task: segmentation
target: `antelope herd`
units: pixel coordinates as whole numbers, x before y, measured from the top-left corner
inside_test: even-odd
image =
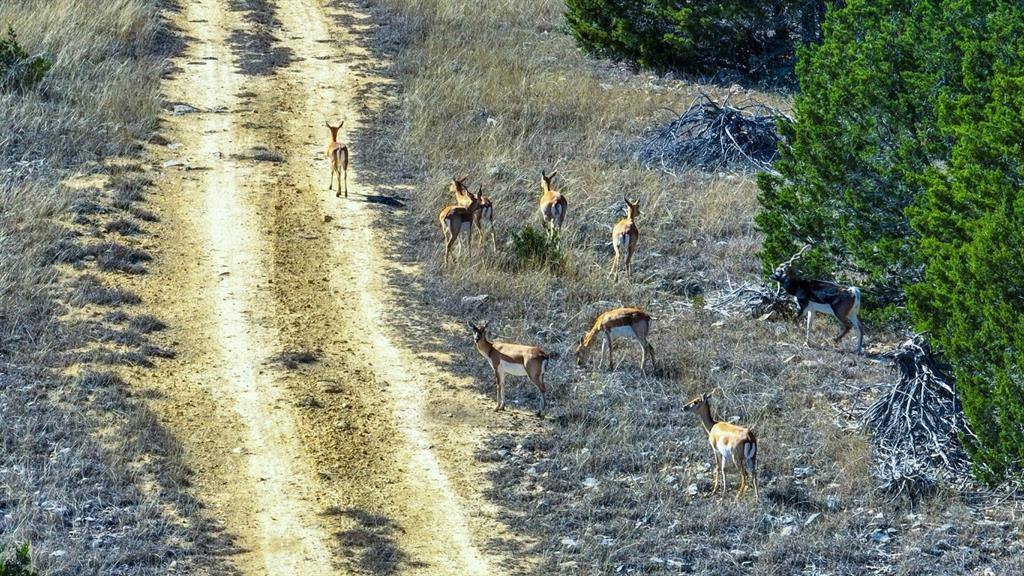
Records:
[[[777,268],[770,277],[796,298],[800,316],[807,314],[806,346],[809,342],[815,313],[822,312],[835,317],[842,327],[835,339],[836,345],[853,327],[858,331],[857,354],[863,353],[863,332],[858,316],[861,298],[860,289],[827,281],[800,278],[792,266],[811,246],[805,247]],[[731,462],[740,473],[740,484],[736,494],[737,499],[752,485],[757,499],[757,477],[756,472],[757,438],[751,429],[713,419],[708,393],[691,400],[683,407],[684,411],[695,414],[708,437],[713,457],[713,494],[726,488],[726,465]],[[504,384],[506,375],[527,376],[541,394],[537,416],[543,417],[547,397],[544,379],[551,356],[537,346],[489,340],[486,323],[478,326],[470,321],[476,349],[490,364],[495,380],[496,411],[505,409]],[[438,216],[444,243],[444,267],[450,267],[453,249],[460,235],[465,235],[468,252],[472,255],[472,235],[474,227],[483,241],[490,235],[492,247],[497,250],[493,201],[483,194],[483,185],[478,185],[475,195],[466,184],[467,176],[453,177],[447,188],[454,197],[454,203],[443,208]],[[648,356],[652,370],[655,369],[655,352],[648,339],[653,319],[647,312],[635,307],[619,307],[602,312],[595,319],[589,330],[580,337],[575,350],[577,367],[585,366],[596,339],[601,340],[601,355],[598,362],[602,366],[607,353],[607,368],[613,371],[613,339],[618,336],[634,339],[640,347],[640,373],[645,376]],[[617,282],[620,269],[624,266],[627,279],[632,277],[632,261],[639,239],[636,219],[640,214],[639,201],[623,197],[626,215],[612,227],[611,243],[613,254],[610,274]],[[539,211],[550,238],[557,238],[565,222],[568,204],[565,196],[552,185],[556,172],[541,171]],[[332,135],[326,153],[331,163],[331,188],[337,178],[339,188],[336,196],[347,195],[348,147],[337,142],[337,133],[341,126],[334,127],[327,123]],[[462,246],[460,242],[457,255],[461,258]]]

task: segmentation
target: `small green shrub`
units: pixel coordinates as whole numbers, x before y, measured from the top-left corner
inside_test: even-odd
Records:
[[[29,545],[26,543],[15,549],[12,554],[5,551],[0,557],[0,576],[38,576],[38,573],[31,568],[31,562],[29,552]]]
[[[31,56],[18,44],[13,27],[9,27],[6,38],[0,39],[0,92],[9,92],[29,89],[40,82],[52,65],[51,61],[43,55]]]
[[[562,267],[565,259],[560,247],[558,234],[548,235],[545,231],[536,229],[528,225],[518,231],[512,232],[511,236],[515,258],[515,267],[520,268],[545,268],[556,270]]]

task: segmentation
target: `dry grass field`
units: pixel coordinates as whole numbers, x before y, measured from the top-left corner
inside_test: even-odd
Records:
[[[866,327],[867,357],[854,356],[850,338],[837,350],[828,340],[837,326],[819,320],[813,348],[804,347],[802,329],[788,323],[724,317],[703,307],[706,298],[739,283],[760,280],[759,236],[752,226],[757,190],[750,175],[691,172],[674,176],[641,169],[632,155],[645,133],[684,109],[700,93],[786,108],[787,96],[655,77],[581,56],[564,30],[560,1],[369,0],[363,3],[378,23],[366,35],[378,54],[389,61],[393,102],[355,142],[355,161],[370,165],[379,181],[407,187],[408,210],[398,219],[405,237],[394,253],[421,266],[427,281],[406,277],[411,301],[459,320],[488,321],[498,338],[538,344],[556,355],[548,379],[556,407],[545,429],[492,438],[478,455],[492,478],[491,499],[506,510],[503,520],[522,540],[492,542],[507,552],[512,573],[623,574],[1008,574],[1021,572],[1020,501],[991,494],[962,494],[943,487],[913,500],[879,491],[871,474],[869,441],[857,418],[879,386],[893,378],[879,354],[901,338]],[[695,418],[680,409],[690,397],[713,389],[717,416],[753,427],[759,435],[760,500],[711,497],[708,443]],[[573,345],[600,311],[617,305],[640,305],[655,317],[652,342],[658,354],[658,374],[640,378],[636,344],[620,343],[617,370],[574,367]],[[467,174],[473,191],[480,182],[495,204],[499,249],[479,248],[444,270],[437,212],[452,201],[446,188],[452,176]],[[568,199],[568,221],[560,242],[566,263],[552,270],[518,266],[509,235],[527,225],[540,227],[537,205],[541,170],[559,170],[556,186]],[[611,282],[609,234],[624,194],[641,200],[634,282]],[[474,377],[480,395],[492,395],[492,375],[474,350],[468,329],[432,346],[454,358],[448,369]],[[525,381],[510,388],[514,413],[528,411],[537,397]],[[515,560],[532,555],[540,560],[528,568]],[[488,294],[484,304],[463,297]]]
[[[140,365],[171,352],[148,345],[147,334],[163,328],[161,321],[142,312],[136,295],[117,286],[120,275],[144,273],[148,255],[137,246],[152,215],[143,207],[148,179],[133,158],[153,133],[162,101],[159,91],[166,58],[178,44],[161,19],[159,9],[173,7],[155,0],[88,1],[84,0],[16,0],[0,3],[0,28],[14,27],[19,43],[31,54],[46,54],[53,66],[40,85],[23,93],[0,93],[0,422],[0,547],[5,552],[29,542],[34,566],[42,574],[137,574],[196,573],[206,569],[226,573],[216,552],[228,546],[202,518],[197,502],[186,492],[189,477],[180,464],[177,445],[117,373],[116,365]]]

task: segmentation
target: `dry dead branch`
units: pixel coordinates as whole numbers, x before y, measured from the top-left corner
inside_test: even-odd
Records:
[[[926,341],[918,334],[885,356],[893,359],[893,370],[899,373],[899,379],[864,412],[862,420],[872,433],[872,449],[875,475],[882,483],[884,488],[898,492],[906,491],[912,494],[945,481],[959,487],[967,486],[972,480],[972,466],[968,455],[960,442],[960,437],[975,438],[963,414],[953,379],[938,363]]]
[[[728,101],[717,103],[703,93],[693,101],[686,111],[664,127],[655,131],[643,142],[637,155],[639,162],[648,169],[657,169],[673,175],[680,169],[697,168],[708,170],[728,169],[746,171],[771,170],[771,163],[777,158],[779,137],[776,127],[777,119],[792,122],[786,115],[765,105],[757,104],[741,107],[729,106]]]
[[[749,317],[791,319],[795,318],[798,310],[794,300],[779,289],[773,290],[763,283],[757,285],[749,283],[745,283],[737,288],[722,292],[707,299],[705,307],[728,317],[739,315]]]

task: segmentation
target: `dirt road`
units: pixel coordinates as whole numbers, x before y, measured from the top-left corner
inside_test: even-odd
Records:
[[[388,261],[382,233],[373,225],[380,206],[368,200],[379,194],[359,179],[359,150],[354,150],[347,201],[326,190],[330,171],[322,152],[328,133],[323,121],[345,119],[344,134],[360,129],[360,110],[374,104],[353,101],[360,84],[380,81],[352,67],[366,56],[338,22],[358,22],[363,17],[314,0],[279,0],[269,5],[280,59],[269,73],[243,74],[234,31],[251,29],[251,23],[231,0],[189,0],[175,17],[189,46],[165,86],[167,100],[189,104],[198,111],[168,116],[161,133],[169,144],[153,147],[159,223],[155,272],[134,286],[172,327],[166,338],[179,357],[137,377],[152,394],[152,405],[183,444],[188,464],[197,471],[196,490],[243,551],[233,558],[243,574],[496,574],[499,560],[484,552],[485,542],[501,533],[482,495],[483,473],[473,458],[482,430],[471,420],[438,422],[428,404],[435,394],[471,413],[486,413],[488,403],[399,345],[385,318],[402,300],[387,284]]]

